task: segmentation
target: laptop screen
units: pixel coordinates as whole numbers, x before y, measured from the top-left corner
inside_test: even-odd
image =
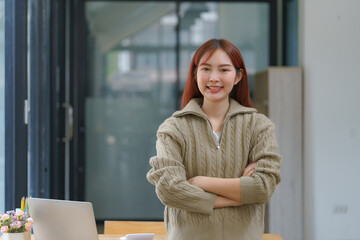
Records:
[[[34,219],[33,229],[36,240],[62,240],[66,239],[69,240],[98,240],[98,236],[96,226],[92,204],[89,202],[82,202],[74,201],[58,200],[35,198],[29,198],[28,201],[30,215]]]

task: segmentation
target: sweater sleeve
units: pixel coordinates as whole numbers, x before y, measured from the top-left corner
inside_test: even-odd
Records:
[[[163,124],[159,129],[157,136],[158,137],[156,145],[157,155],[151,158],[150,161],[151,168],[147,175],[148,181],[155,186],[157,196],[164,205],[175,208],[181,209],[192,212],[207,214],[211,214],[214,206],[217,195],[205,191],[187,182],[186,172],[181,155],[181,144],[184,144],[178,132],[172,126],[172,128]]]
[[[257,120],[254,129],[249,156],[249,161],[253,162],[257,161],[254,174],[250,177],[244,176],[240,178],[241,190],[241,202],[244,204],[264,204],[269,200],[273,193],[277,184],[281,182],[280,169],[282,158],[277,152],[277,144],[274,133],[274,124],[262,114],[257,114]]]

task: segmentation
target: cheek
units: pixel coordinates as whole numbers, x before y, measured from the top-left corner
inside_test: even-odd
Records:
[[[201,73],[197,73],[196,78],[197,84],[200,85],[198,84],[202,84],[206,81],[206,77],[205,74]]]
[[[227,82],[232,85],[234,85],[235,84],[237,79],[235,74],[232,75],[227,78]]]
[[[197,82],[197,86],[200,91],[204,91],[203,90],[206,84],[202,81],[200,80],[202,79],[198,79]]]

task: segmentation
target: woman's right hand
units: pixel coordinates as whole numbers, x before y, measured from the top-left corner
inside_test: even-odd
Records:
[[[252,175],[255,171],[255,167],[257,163],[258,162],[255,162],[248,164],[245,168],[242,174],[242,176],[246,176],[251,177]]]

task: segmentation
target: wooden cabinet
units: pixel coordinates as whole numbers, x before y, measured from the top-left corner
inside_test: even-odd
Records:
[[[271,67],[263,71],[256,73],[254,79],[254,103],[259,112],[263,113],[269,117],[275,124],[275,132],[279,147],[279,153],[283,156],[283,160],[281,170],[282,180],[273,195],[266,208],[266,232],[271,232],[280,234],[284,239],[303,240],[303,194],[302,190],[303,162],[303,90],[302,69],[298,67]]]

